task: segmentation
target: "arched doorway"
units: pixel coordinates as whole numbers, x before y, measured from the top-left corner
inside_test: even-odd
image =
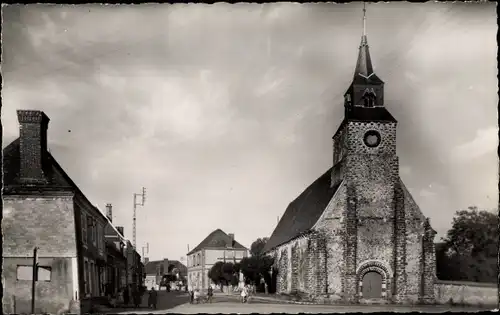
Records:
[[[365,273],[362,280],[362,294],[363,298],[367,299],[380,298],[382,297],[382,275],[375,271],[370,271]]]

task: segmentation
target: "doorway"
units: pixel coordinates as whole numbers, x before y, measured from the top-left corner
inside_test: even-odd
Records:
[[[362,283],[362,294],[363,298],[367,299],[382,298],[382,276],[380,273],[373,271],[369,271],[363,276]]]

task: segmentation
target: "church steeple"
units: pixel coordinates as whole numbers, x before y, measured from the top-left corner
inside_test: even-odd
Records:
[[[358,56],[354,74],[353,80],[349,88],[345,94],[345,100],[346,118],[352,115],[353,111],[358,111],[362,108],[379,108],[384,106],[383,89],[384,83],[374,72],[368,45],[366,30],[366,8],[364,3],[363,10],[363,31],[359,48]]]
[[[361,45],[360,43],[358,58],[354,76],[360,75],[366,78],[373,74],[373,68],[369,52],[369,47],[367,42],[366,29],[366,8],[364,3],[363,12],[363,33],[361,39]]]

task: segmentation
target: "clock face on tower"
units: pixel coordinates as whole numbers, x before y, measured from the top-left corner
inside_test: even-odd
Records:
[[[369,130],[371,131],[366,132],[364,136],[364,142],[366,146],[371,147],[376,147],[380,144],[381,140],[381,137],[379,133],[378,132],[374,130]]]

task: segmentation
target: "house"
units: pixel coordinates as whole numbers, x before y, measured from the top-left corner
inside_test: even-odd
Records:
[[[178,279],[180,280],[188,278],[187,277],[187,266],[185,265],[181,262],[177,260],[169,260],[168,273],[174,276]]]
[[[277,293],[299,294],[316,301],[328,301],[342,300],[349,303],[434,303],[434,282],[436,273],[434,239],[436,232],[431,228],[429,219],[425,217],[400,178],[396,142],[397,121],[384,105],[384,83],[373,70],[366,37],[363,33],[353,80],[345,95],[344,103],[345,111],[344,118],[333,138],[332,167],[309,186],[289,205],[266,245],[264,251],[274,257],[277,272]]]
[[[215,263],[220,261],[225,262],[231,262],[235,263],[239,262],[244,258],[249,256],[249,250],[234,239],[234,234],[227,234],[220,229],[217,229],[211,233],[197,246],[187,254],[187,260],[188,286],[204,290],[208,289],[208,286],[213,282],[208,278],[208,273],[210,269]]]
[[[127,284],[127,258],[125,249],[127,244],[127,241],[123,234],[124,232],[123,227],[119,226],[115,227],[112,222],[112,204],[106,204],[106,216],[108,220],[105,230],[105,239],[107,251],[107,264],[106,293],[114,295],[122,288],[124,288]]]
[[[31,296],[33,257],[34,248],[38,246],[38,279],[36,283],[35,312],[56,313],[62,311],[81,312],[79,308],[104,295],[103,285],[105,277],[106,263],[105,228],[108,219],[87,198],[47,149],[47,132],[49,119],[42,111],[32,110],[18,110],[17,114],[20,127],[20,137],[3,149],[4,190],[3,195],[3,279],[4,285],[3,310],[7,313],[31,313]]]
[[[152,261],[146,260],[144,265],[145,271],[145,285],[149,291],[153,286],[158,290],[164,276],[168,274],[169,259],[164,259],[162,260]]]
[[[144,267],[141,261],[141,257],[135,249],[129,239],[126,242],[125,250],[127,259],[127,285],[137,288],[142,284],[144,280],[143,277]],[[123,233],[123,227],[122,230]]]
[[[159,289],[160,285],[163,286],[165,277],[168,275],[175,276],[176,279],[183,281],[187,276],[187,267],[179,261],[166,259],[154,261],[149,261],[147,258],[145,261],[145,286],[149,289],[154,287]]]

